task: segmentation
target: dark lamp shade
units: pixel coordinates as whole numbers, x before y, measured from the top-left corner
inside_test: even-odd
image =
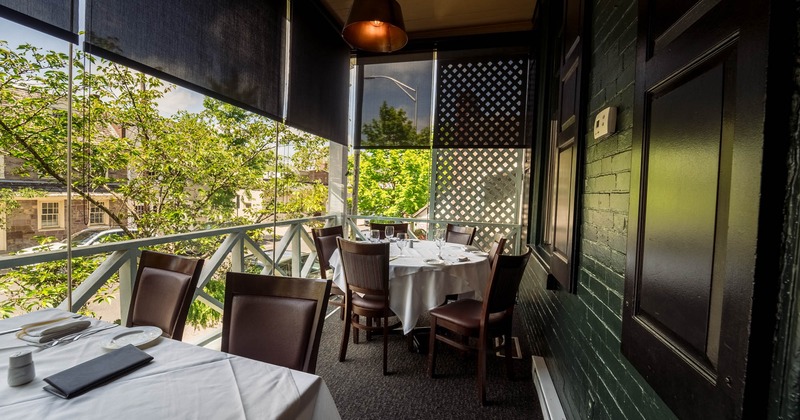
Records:
[[[386,53],[396,51],[404,47],[409,39],[405,31],[401,8],[397,0],[354,0],[347,22],[343,28],[342,35],[346,42],[355,48],[370,52]]]

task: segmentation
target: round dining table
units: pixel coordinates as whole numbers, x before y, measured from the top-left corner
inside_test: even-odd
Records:
[[[489,279],[490,269],[487,254],[474,247],[455,244],[445,243],[441,250],[441,259],[438,258],[439,250],[434,241],[420,240],[410,240],[402,250],[397,241],[391,243],[390,249],[389,278],[389,306],[402,323],[404,335],[412,331],[421,315],[443,303],[448,295],[462,294],[473,292],[476,299],[480,299]],[[329,262],[333,270],[333,282],[343,290],[347,290],[338,250],[332,254]]]

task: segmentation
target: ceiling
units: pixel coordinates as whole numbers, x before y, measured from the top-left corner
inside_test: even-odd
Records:
[[[473,35],[491,33],[525,31],[532,29],[532,21],[537,0],[397,0],[401,7],[407,32],[410,39]],[[338,21],[340,28],[347,19],[353,0],[320,0]]]

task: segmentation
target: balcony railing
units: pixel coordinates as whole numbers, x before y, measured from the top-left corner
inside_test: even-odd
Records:
[[[276,276],[309,277],[318,260],[309,227],[311,223],[330,225],[344,223],[347,237],[364,239],[359,221],[372,220],[408,222],[412,230],[422,228],[427,231],[431,226],[444,227],[449,221],[445,220],[398,218],[375,216],[349,216],[343,221],[341,216],[328,215],[317,217],[288,220],[274,223],[264,223],[215,229],[72,248],[72,257],[85,257],[108,254],[99,267],[73,290],[72,307],[68,307],[67,299],[57,307],[74,312],[83,307],[114,274],[119,274],[120,319],[126,319],[135,277],[140,250],[159,245],[209,238],[224,237],[219,246],[205,262],[194,298],[200,300],[219,313],[223,313],[223,303],[206,292],[204,288],[224,265],[229,265],[231,271],[244,271],[246,266],[245,257],[250,255],[262,265],[262,274],[268,274],[274,270]],[[509,252],[519,251],[521,226],[517,225],[465,222],[466,225],[477,226],[476,245],[486,249],[496,233],[503,233],[508,239]],[[27,265],[67,259],[67,250],[59,250],[0,257],[0,271]],[[271,249],[266,249],[247,235],[251,231],[284,228],[285,232]],[[195,344],[204,345],[219,337],[218,331],[199,340]],[[224,264],[229,258],[230,264]]]

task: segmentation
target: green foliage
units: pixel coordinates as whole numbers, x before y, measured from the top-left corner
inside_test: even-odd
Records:
[[[325,212],[326,188],[301,176],[304,171],[327,170],[327,141],[287,129],[278,123],[211,98],[205,99],[203,111],[193,113],[182,111],[168,117],[159,113],[158,102],[175,87],[115,63],[78,53],[74,61],[72,193],[102,209],[114,224],[126,228],[128,219],[134,222],[138,230],[128,236],[146,237],[203,229],[235,223],[255,223],[273,218],[276,210],[294,217]],[[22,160],[19,176],[46,177],[66,186],[67,99],[69,91],[68,56],[25,44],[13,49],[0,40],[0,153]],[[66,291],[66,270],[64,261],[20,267],[0,276],[0,293],[9,297],[2,303],[4,317],[14,311],[56,305],[64,299]],[[157,247],[159,251],[209,258],[223,238],[204,238]],[[189,323],[208,327],[219,320],[219,313],[196,301],[189,316]],[[0,218],[19,207],[14,198],[30,192],[0,190]],[[102,261],[94,258],[72,266],[76,287]],[[237,197],[259,195],[262,206],[235,217]],[[94,190],[109,194],[125,208],[112,211],[87,192]],[[224,279],[218,276],[204,290],[220,300],[224,294]],[[275,156],[279,145],[289,145],[297,153],[289,160]],[[94,299],[107,300],[113,291],[104,289]]]
[[[430,149],[394,149],[366,149],[361,152],[360,163],[358,201],[358,214],[379,215],[389,217],[401,217],[414,214],[425,206],[429,200],[431,153]],[[428,137],[430,132],[426,129],[417,134],[403,110],[389,107],[385,102],[380,109],[379,118],[363,125],[362,134],[368,144],[379,144],[388,146],[417,145],[425,142],[420,140]]]
[[[368,214],[392,217],[401,217],[414,214],[428,203],[430,179],[430,150],[420,149],[373,149],[362,152],[360,165],[359,194],[358,198],[359,214]]]
[[[0,283],[0,295],[4,295],[4,299],[0,305],[0,315],[4,318],[15,314],[20,311],[28,312],[43,308],[50,308],[58,306],[67,297],[67,278],[66,265],[64,261],[53,261],[23,266],[4,274]],[[95,270],[104,259],[103,255],[72,259],[72,272],[74,278],[84,279]],[[108,302],[112,300],[117,289],[118,282],[113,280],[103,285],[90,301],[90,303],[99,303]],[[79,312],[89,315],[94,315],[84,306]]]

